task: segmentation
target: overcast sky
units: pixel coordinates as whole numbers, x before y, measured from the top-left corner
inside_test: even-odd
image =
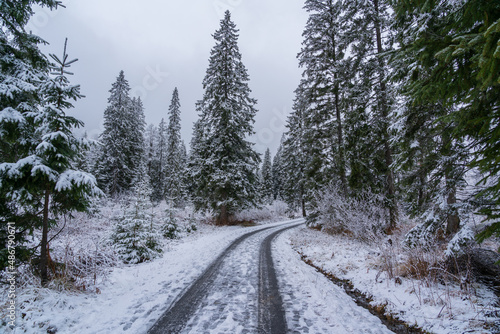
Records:
[[[249,72],[252,97],[258,100],[255,128],[256,134],[251,140],[256,143],[256,149],[262,154],[268,146],[274,155],[283,132],[286,116],[290,113],[295,90],[300,80],[301,74],[296,56],[300,50],[303,30],[308,16],[303,9],[303,0],[176,0],[65,0],[66,7],[53,12],[39,8],[27,27],[51,44],[41,49],[48,53],[62,54],[64,38],[68,37],[68,51],[70,58],[80,59],[72,68],[75,75],[71,77],[72,83],[81,85],[82,93],[87,97],[76,103],[73,115],[85,122],[85,128],[92,137],[102,132],[103,112],[107,105],[111,85],[122,69],[132,89],[131,95],[143,98],[147,123],[158,124],[162,117],[166,119],[173,89],[178,86],[181,102],[182,136],[188,146],[190,142],[193,122],[197,119],[195,104],[203,95],[202,84],[211,50],[215,43],[212,34],[218,29],[225,10],[229,9],[239,31],[239,45],[243,61]]]

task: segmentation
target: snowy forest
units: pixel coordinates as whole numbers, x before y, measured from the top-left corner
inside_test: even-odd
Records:
[[[476,0],[409,1],[369,0],[305,0],[302,6],[308,17],[296,59],[303,76],[296,84],[295,98],[277,151],[258,152],[251,139],[259,106],[239,43],[239,30],[231,12],[226,10],[212,39],[205,76],[199,80],[204,90],[195,106],[184,105],[180,88],[165,93],[170,101],[159,124],[147,124],[143,99],[133,95],[125,70],[113,77],[95,79],[111,81],[106,108],[102,110],[103,130],[97,137],[88,136],[73,104],[84,97],[80,85],[72,82],[72,67],[78,60],[71,50],[72,40],[66,40],[60,54],[45,54],[40,47],[46,42],[26,28],[37,6],[64,13],[64,2],[54,0],[0,1],[0,242],[1,328],[18,333],[68,333],[83,327],[83,333],[106,332],[161,333],[162,312],[173,312],[185,292],[207,266],[234,247],[229,244],[249,231],[263,231],[280,222],[304,222],[275,239],[274,259],[284,321],[266,332],[356,333],[365,327],[337,327],[327,321],[350,322],[348,326],[366,326],[374,333],[498,333],[500,329],[500,2]],[[312,275],[292,268],[304,265],[322,278],[322,289],[344,279],[369,301],[367,307],[407,329],[377,328],[364,314],[350,321],[339,315],[319,317],[320,312],[341,312],[318,301],[331,292],[300,296],[300,278],[310,283]],[[251,312],[211,322],[209,333],[239,333],[265,327],[260,303],[254,320]],[[119,303],[117,295],[127,305],[105,320],[68,320],[67,308],[80,310],[91,319],[98,313],[113,313],[106,303]],[[180,329],[165,332],[201,333],[211,321],[207,310]],[[191,110],[197,110],[191,138],[181,138],[181,119]],[[140,289],[139,279],[146,286],[163,286],[163,298]],[[293,298],[316,298],[313,303],[293,303]],[[141,315],[130,321],[132,306],[136,305]],[[204,311],[212,296],[196,303]],[[241,291],[261,291],[258,277],[254,286]],[[86,295],[99,306],[90,312]],[[240,249],[235,261],[246,264]],[[288,314],[291,304],[301,317]],[[202,311],[183,309],[184,315]]]

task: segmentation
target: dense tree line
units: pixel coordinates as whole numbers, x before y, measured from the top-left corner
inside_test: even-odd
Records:
[[[499,132],[499,72],[500,7],[498,3],[469,0],[440,2],[368,0],[361,2],[326,0],[307,0],[304,7],[310,15],[303,34],[303,47],[298,56],[300,66],[305,70],[297,91],[293,111],[288,120],[288,130],[279,153],[285,178],[282,182],[284,198],[291,206],[302,205],[310,223],[314,223],[319,213],[315,204],[315,196],[328,185],[334,183],[345,196],[356,197],[370,193],[383,195],[388,213],[386,231],[390,232],[399,224],[398,211],[402,209],[423,221],[411,234],[412,239],[442,233],[450,238],[458,232],[472,212],[479,212],[491,221],[497,220],[500,189],[498,180]],[[499,223],[493,223],[480,234],[481,239],[499,233]]]

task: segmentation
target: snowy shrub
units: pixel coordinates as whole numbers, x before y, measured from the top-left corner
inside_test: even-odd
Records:
[[[175,215],[175,210],[171,208],[167,208],[166,213],[166,215],[163,226],[162,226],[161,230],[164,237],[170,239],[176,239],[180,237],[180,233],[181,231],[178,225],[176,216]]]
[[[475,244],[475,235],[468,225],[466,225],[451,239],[447,246],[445,253],[447,257],[456,256],[464,254],[466,250],[471,248],[471,246]]]
[[[287,204],[281,201],[274,201],[272,204],[266,205],[260,208],[256,208],[244,210],[236,214],[233,218],[236,221],[255,221],[259,222],[268,221],[272,221],[284,218],[286,217],[288,212],[288,208]]]
[[[383,207],[381,198],[375,195],[367,194],[356,198],[343,195],[340,189],[336,185],[331,185],[316,194],[315,199],[316,208],[313,216],[312,225],[320,227],[327,232],[337,234],[345,234],[367,243],[378,240],[386,223],[387,217],[386,211]]]
[[[437,221],[433,219],[428,219],[427,221],[421,224],[417,225],[408,232],[404,238],[403,243],[406,247],[411,248],[421,247],[422,248],[431,248],[437,239],[436,235],[444,233]]]
[[[187,233],[189,233],[197,231],[198,227],[197,226],[196,219],[194,215],[191,215],[186,223],[186,229]]]
[[[284,202],[279,200],[275,200],[269,207],[274,217],[278,218],[285,217],[287,216],[288,212],[288,205]]]
[[[158,229],[153,219],[153,215],[151,212],[152,204],[150,200],[151,191],[149,179],[146,172],[144,163],[141,164],[142,171],[137,177],[135,189],[135,196],[132,197],[131,204],[127,206],[124,215],[118,219],[118,221],[114,228],[111,238],[115,248],[125,263],[138,263],[150,260],[157,257],[162,251],[159,238]]]
[[[270,210],[267,206],[260,208],[256,208],[244,210],[235,214],[232,220],[238,222],[244,222],[263,221],[267,221],[272,219],[272,214]]]
[[[429,248],[434,247],[436,242],[442,242],[452,237],[448,245],[447,256],[453,254],[458,255],[463,249],[468,247],[474,242],[475,236],[469,225],[474,224],[474,214],[471,213],[471,208],[465,203],[451,206],[444,203],[442,203],[427,210],[424,215],[420,218],[422,222],[407,233],[402,243],[410,249],[416,247]],[[456,208],[456,213],[459,217],[460,221],[460,228],[455,235],[447,233],[447,220],[452,208]]]
[[[141,210],[140,203],[136,203],[127,209],[124,215],[116,224],[111,238],[115,248],[123,261],[126,263],[138,263],[150,260],[158,256],[161,251],[160,243],[156,231],[157,230],[150,214]]]

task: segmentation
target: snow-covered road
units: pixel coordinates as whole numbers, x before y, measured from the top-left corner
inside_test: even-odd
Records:
[[[391,333],[378,319],[365,310],[357,306],[343,291],[303,262],[287,243],[286,233],[276,244],[272,241],[278,236],[291,228],[298,226],[296,222],[290,222],[279,226],[251,232],[239,238],[226,249],[173,305],[157,322],[148,333],[154,334],[163,333],[307,333]]]
[[[275,226],[270,226],[249,232],[238,238],[222,252],[219,256],[187,290],[183,292],[173,305],[165,312],[148,333],[152,334],[169,333],[255,333],[270,332],[277,333],[278,329],[284,333],[286,327],[272,262],[270,244],[275,235],[285,230],[302,224],[295,221]],[[278,308],[272,308],[276,304]]]

